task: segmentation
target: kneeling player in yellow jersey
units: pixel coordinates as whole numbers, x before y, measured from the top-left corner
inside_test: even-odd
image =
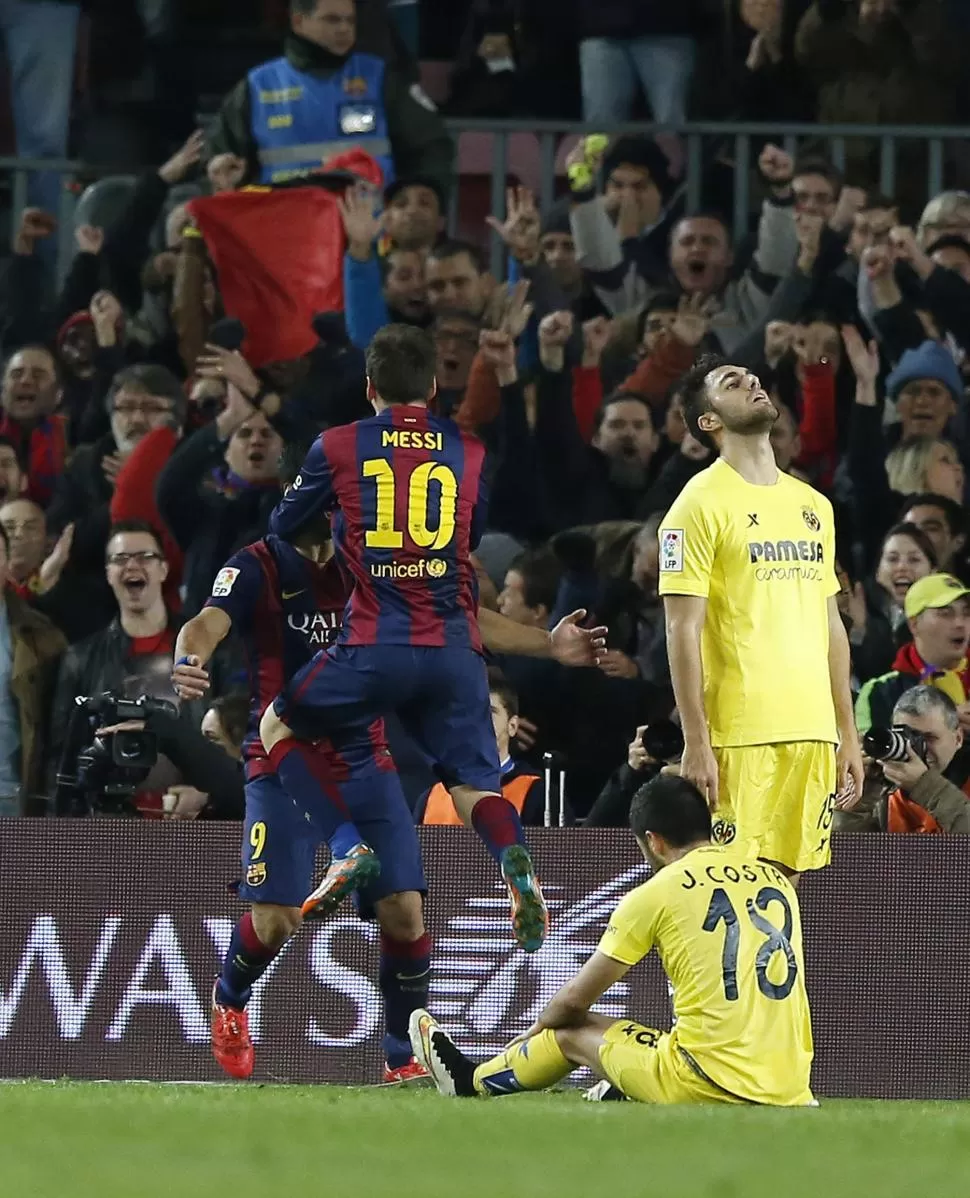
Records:
[[[655,875],[620,901],[594,955],[548,1004],[533,1027],[500,1055],[475,1067],[426,1011],[414,1012],[409,1026],[413,1050],[442,1093],[452,1096],[501,1095],[550,1087],[583,1065],[633,1100],[660,1104],[699,1103],[813,1105],[809,1079],[814,1047],[804,977],[801,922],[796,894],[781,870],[733,848],[711,844],[711,816],[705,799],[690,781],[663,774],[640,789],[631,806],[631,826]],[[655,947],[673,987],[675,1027],[665,1033],[628,1020],[612,1020],[590,1011],[602,995]]]

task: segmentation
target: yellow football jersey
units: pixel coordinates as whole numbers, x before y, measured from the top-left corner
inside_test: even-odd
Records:
[[[753,1102],[803,1106],[811,1103],[810,1078],[813,1048],[810,1014],[805,986],[800,913],[795,892],[779,869],[730,849],[711,845],[697,848],[625,896],[614,911],[598,951],[631,967],[656,948],[673,988],[675,1023],[672,1035],[714,1083],[736,1096]]]
[[[705,705],[713,747],[801,741],[838,741],[828,667],[828,598],[840,591],[835,572],[834,516],[830,502],[809,486],[781,472],[773,486],[751,485],[721,458],[689,482],[666,515],[660,531],[660,594],[706,597],[707,611],[701,646]]]

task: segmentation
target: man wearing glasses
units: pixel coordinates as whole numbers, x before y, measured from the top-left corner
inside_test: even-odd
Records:
[[[54,698],[53,722],[48,763],[51,776],[57,771],[75,698],[108,692],[131,700],[145,694],[174,703],[178,702],[170,681],[171,661],[176,632],[175,623],[161,593],[169,568],[158,536],[147,523],[128,521],[112,526],[107,542],[105,562],[106,580],[117,602],[117,614],[108,627],[72,647],[63,658]],[[183,780],[170,760],[162,755],[135,799],[142,814],[161,813],[161,796]],[[205,706],[182,702],[178,719],[197,731]]]
[[[103,569],[105,544],[111,524],[110,506],[119,472],[134,449],[148,433],[166,425],[181,429],[185,421],[186,399],[180,383],[168,369],[154,364],[127,367],[115,376],[105,401],[110,418],[110,432],[91,445],[79,448],[58,483],[48,515],[48,527],[58,535],[70,522],[75,526],[71,562],[71,567],[100,573]]]

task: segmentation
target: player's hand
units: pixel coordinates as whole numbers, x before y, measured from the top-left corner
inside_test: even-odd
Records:
[[[584,667],[594,667],[600,664],[606,645],[607,628],[603,627],[584,629],[580,625],[587,615],[586,609],[579,609],[564,617],[550,633],[552,658],[564,666]]]
[[[928,767],[914,751],[911,745],[907,743],[907,759],[902,762],[885,762],[881,763],[884,776],[889,782],[907,792],[911,790],[916,784],[928,771]]]
[[[542,1023],[541,1019],[537,1019],[535,1023],[523,1033],[512,1040],[506,1045],[506,1050],[523,1043],[539,1034],[546,1029],[546,1025]]]
[[[835,799],[835,807],[840,810],[850,810],[856,806],[862,798],[865,774],[861,748],[857,736],[853,735],[850,739],[840,744],[837,751],[837,789]]]
[[[717,762],[710,744],[695,745],[686,744],[680,764],[680,775],[695,785],[706,799],[710,809],[715,811],[718,801],[718,786],[719,778]]]
[[[177,695],[184,700],[194,700],[203,698],[210,687],[210,679],[208,673],[202,665],[199,657],[190,654],[185,661],[174,666],[172,673],[172,681],[174,689]]]

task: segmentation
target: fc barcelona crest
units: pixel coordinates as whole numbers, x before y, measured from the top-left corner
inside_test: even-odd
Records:
[[[367,80],[363,77],[359,76],[352,76],[344,80],[343,85],[343,90],[349,95],[355,97],[365,96],[368,93],[369,87]]]
[[[247,885],[255,887],[261,885],[265,882],[267,875],[267,870],[265,862],[257,862],[249,865],[246,876]]]

